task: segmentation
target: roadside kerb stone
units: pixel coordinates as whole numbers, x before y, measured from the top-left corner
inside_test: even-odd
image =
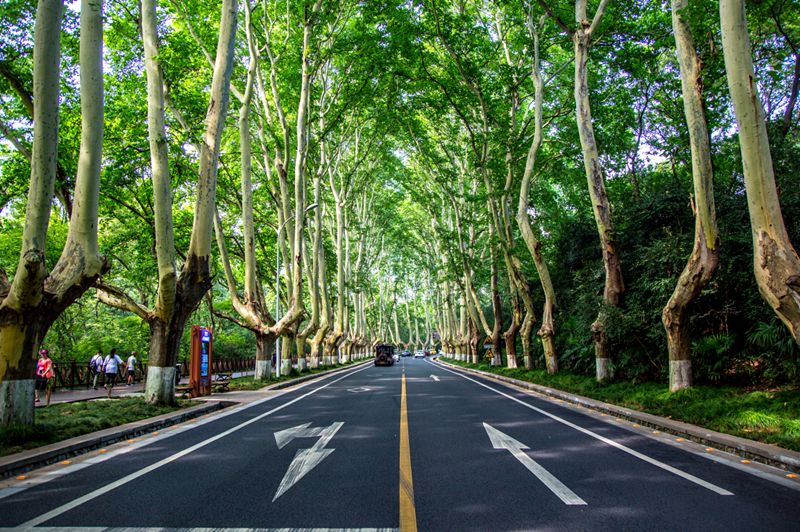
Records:
[[[223,408],[229,404],[224,401],[214,401],[200,404],[181,410],[86,434],[51,444],[0,458],[0,478],[6,478],[39,467],[56,462],[127,439],[133,438],[164,427],[177,424]]]
[[[800,472],[800,453],[780,447],[714,431],[703,427],[650,414],[603,402],[540,385],[471,368],[466,368],[439,359],[435,361],[454,369],[481,376],[502,383],[529,390],[603,413],[608,414],[668,433],[683,437],[699,443],[736,454],[743,457],[765,463],[793,472]]]

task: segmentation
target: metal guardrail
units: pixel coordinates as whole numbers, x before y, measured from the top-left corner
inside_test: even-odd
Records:
[[[94,375],[90,369],[88,363],[79,363],[75,361],[67,362],[54,362],[53,367],[55,375],[54,389],[63,389],[88,388],[92,386]],[[233,359],[212,360],[212,373],[228,373],[254,371],[255,367],[255,358],[237,358]],[[135,372],[134,381],[140,382],[146,379],[147,369],[147,363],[140,362]],[[179,370],[181,377],[188,377],[190,373],[190,364],[182,363]],[[123,366],[118,377],[118,381],[126,379],[127,373]],[[98,386],[105,385],[105,375],[101,373],[98,379]]]

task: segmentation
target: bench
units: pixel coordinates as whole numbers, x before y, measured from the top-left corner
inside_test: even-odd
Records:
[[[223,392],[228,392],[231,379],[231,375],[226,373],[220,373],[216,375],[216,378],[211,383],[212,391]]]
[[[229,386],[231,382],[231,375],[227,373],[220,373],[215,375],[213,380],[210,383],[212,391],[217,392],[225,392],[229,391]],[[175,390],[176,394],[191,395],[194,389],[191,384],[184,384],[182,385],[176,385]]]

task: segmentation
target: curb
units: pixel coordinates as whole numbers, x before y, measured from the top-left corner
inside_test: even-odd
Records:
[[[224,394],[217,400],[205,400],[199,404],[183,410],[157,416],[83,435],[0,458],[0,480],[92,450],[147,433],[164,427],[174,425],[221,409],[236,403],[224,400]],[[260,390],[275,390],[289,387],[308,381],[356,368],[372,362],[368,360],[362,363],[358,363],[288,380],[261,388]]]
[[[504,384],[509,384],[590,409],[599,412],[605,413],[665,432],[684,437],[693,441],[793,472],[800,472],[800,452],[785,449],[772,445],[718,432],[702,427],[626,408],[540,385],[475,369],[463,367],[439,359],[435,361],[451,368],[483,377]]]
[[[46,465],[98,448],[147,433],[157,429],[176,424],[223,408],[231,404],[224,401],[217,401],[198,405],[176,412],[169,413],[90,433],[0,458],[0,480],[38,467]]]

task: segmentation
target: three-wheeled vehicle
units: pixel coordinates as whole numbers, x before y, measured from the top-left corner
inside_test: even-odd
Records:
[[[394,346],[387,344],[380,344],[375,347],[375,360],[374,364],[377,366],[381,365],[388,366],[392,366],[394,363]]]

